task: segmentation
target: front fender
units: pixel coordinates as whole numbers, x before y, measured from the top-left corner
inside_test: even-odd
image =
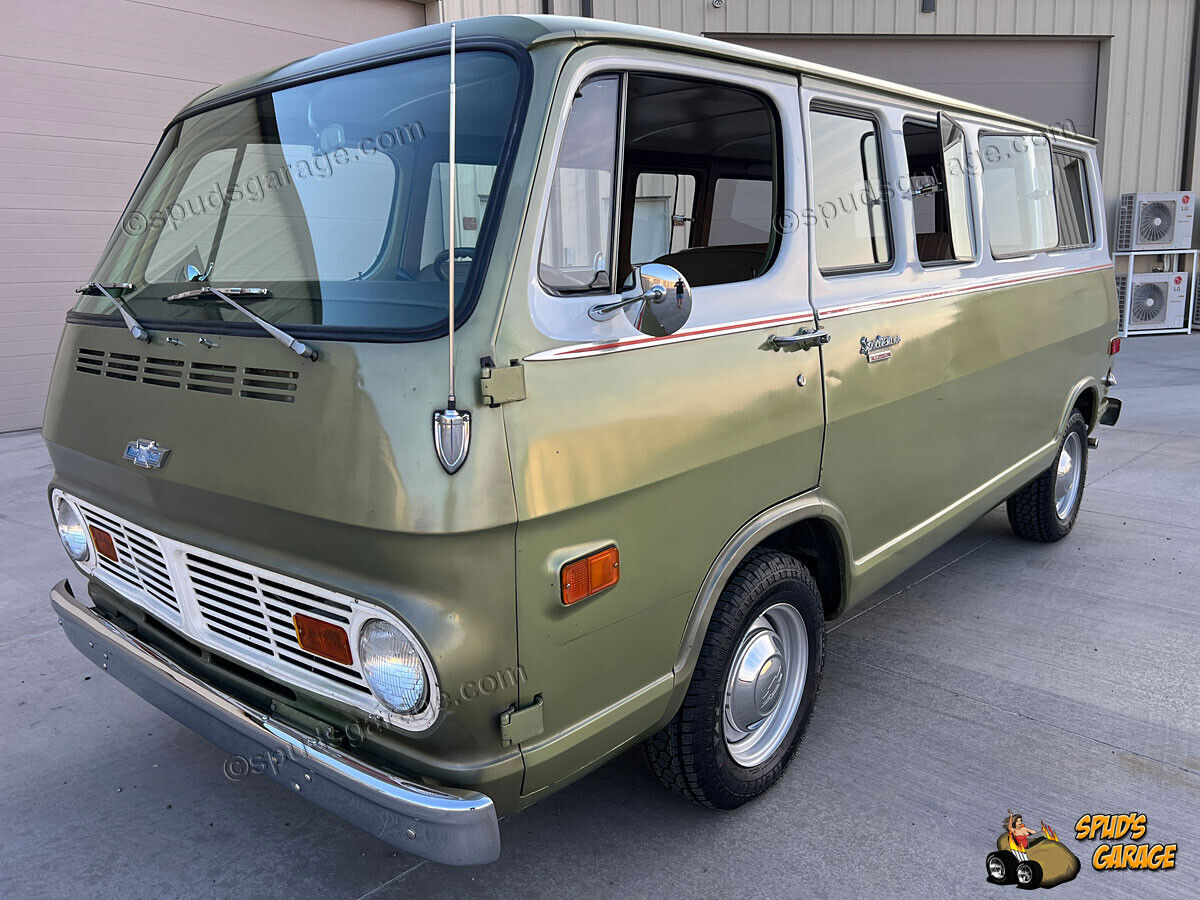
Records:
[[[818,489],[789,499],[764,510],[748,521],[730,538],[712,563],[700,587],[684,630],[674,668],[674,687],[660,726],[671,720],[683,702],[720,592],[745,557],[772,535],[803,520],[820,519],[831,525],[836,532],[842,555],[840,562],[841,586],[838,613],[845,608],[850,596],[850,581],[853,558],[846,521],[840,510],[820,494]]]

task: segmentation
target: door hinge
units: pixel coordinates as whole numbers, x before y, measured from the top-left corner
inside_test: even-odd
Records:
[[[523,708],[511,707],[499,716],[502,746],[507,747],[527,741],[541,734],[543,730],[542,695],[535,695],[533,703]]]
[[[503,404],[526,399],[525,379],[523,366],[518,360],[512,359],[509,366],[496,366],[489,356],[481,359],[480,388],[482,403],[493,408]]]

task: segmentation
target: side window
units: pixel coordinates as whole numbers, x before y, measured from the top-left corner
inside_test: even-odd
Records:
[[[924,265],[973,260],[970,236],[970,211],[968,195],[965,188],[965,169],[949,173],[940,130],[932,125],[907,120],[903,130],[909,177],[908,190],[914,222],[918,259]],[[949,166],[957,163],[957,157],[951,156]]]
[[[746,281],[766,272],[777,250],[778,238],[771,226],[782,191],[777,146],[776,116],[765,99],[751,90],[715,82],[660,75],[632,73],[628,77],[623,155],[627,173],[641,173],[633,183],[631,174],[624,175],[622,192],[622,230],[617,259],[618,285],[632,285],[632,266],[655,260],[675,267],[693,287]],[[665,220],[670,209],[670,229]]]
[[[983,169],[984,215],[989,229],[992,254],[996,258],[1027,255],[1055,248],[1059,242],[1058,216],[1056,209],[1051,155],[1048,141],[1044,135],[1024,134],[980,135],[979,143]]]
[[[1055,150],[1052,154],[1054,173],[1054,189],[1057,211],[1057,219],[1059,234],[1058,247],[1066,249],[1090,246],[1094,240],[1091,207],[1091,200],[1085,158],[1073,153]]]
[[[547,288],[565,292],[608,289],[617,149],[617,122],[620,94],[620,78],[612,74],[589,80],[578,90],[569,114],[553,180],[539,263],[540,278]]]
[[[833,273],[890,266],[893,258],[892,242],[884,184],[879,129],[875,120],[865,115],[812,109],[810,113],[812,174],[813,179],[817,262],[822,273]]]
[[[694,175],[683,173],[655,173],[643,172],[637,176],[630,247],[631,263],[636,265],[652,261],[662,256],[683,250],[690,246],[695,207],[696,179]]]

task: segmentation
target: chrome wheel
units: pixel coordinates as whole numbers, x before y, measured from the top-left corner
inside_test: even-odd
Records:
[[[1031,867],[1023,863],[1017,866],[1016,874],[1017,882],[1022,885],[1026,885],[1031,883],[1033,879],[1033,873]]]
[[[1003,861],[994,855],[988,857],[987,864],[989,874],[997,881],[1002,880],[1005,876],[1005,867]]]
[[[1067,435],[1058,458],[1054,488],[1056,514],[1061,521],[1069,518],[1078,498],[1082,475],[1082,461],[1083,445],[1077,431],[1070,431]]]
[[[723,723],[726,748],[735,762],[747,768],[761,764],[769,758],[783,742],[791,726],[803,696],[807,676],[809,652],[808,632],[803,618],[795,607],[787,603],[779,603],[767,609],[750,625],[734,654],[725,689]]]

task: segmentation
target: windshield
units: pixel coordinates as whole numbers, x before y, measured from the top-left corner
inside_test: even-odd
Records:
[[[135,317],[147,323],[250,323],[242,313],[207,300],[166,303],[162,298],[188,289],[188,271],[206,273],[213,287],[266,288],[271,297],[254,301],[253,311],[268,321],[305,330],[350,329],[423,337],[446,331],[449,248],[455,247],[455,289],[460,311],[468,305],[494,222],[489,204],[511,134],[520,78],[515,59],[496,51],[466,51],[457,56],[457,222],[448,222],[448,56],[440,55],[334,77],[246,99],[187,118],[169,128],[92,277],[95,282],[133,284],[123,295]],[[81,297],[75,313],[119,317],[116,306],[103,295]]]

